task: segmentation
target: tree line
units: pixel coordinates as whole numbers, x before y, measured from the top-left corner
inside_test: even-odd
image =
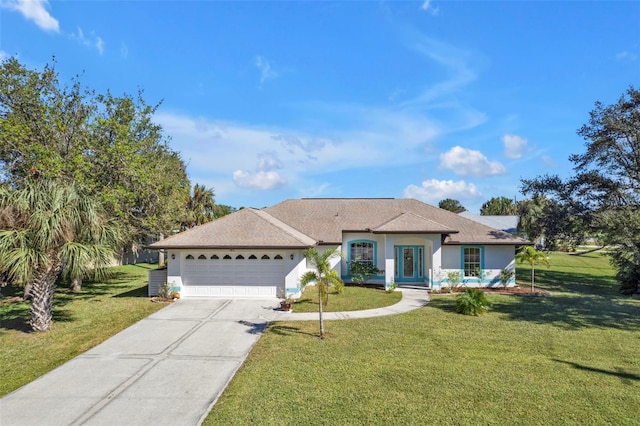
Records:
[[[640,293],[640,91],[630,86],[615,103],[608,105],[598,102],[589,114],[589,121],[576,131],[585,141],[585,151],[571,155],[569,159],[573,164],[573,175],[565,179],[555,175],[544,175],[529,179],[521,179],[520,191],[527,198],[516,203],[506,197],[495,197],[483,204],[481,215],[519,215],[518,231],[531,240],[543,238],[547,249],[574,248],[589,238],[594,238],[603,246],[609,246],[611,261],[617,272],[616,276],[624,294]],[[466,210],[457,200],[445,199],[440,202],[440,207],[458,213]]]
[[[51,322],[51,303],[56,282],[61,276],[78,290],[84,276],[100,271],[126,249],[138,247],[158,237],[201,224],[233,211],[233,207],[215,204],[213,190],[197,183],[192,189],[183,158],[169,146],[169,139],[152,119],[160,104],[150,104],[144,101],[142,89],[135,95],[116,96],[109,92],[98,93],[82,84],[80,76],[74,76],[67,85],[59,80],[55,59],[41,70],[30,70],[11,56],[1,62],[0,70],[0,281],[28,287],[25,295],[33,296],[32,328],[46,330]]]

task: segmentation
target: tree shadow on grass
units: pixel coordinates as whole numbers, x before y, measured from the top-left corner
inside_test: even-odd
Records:
[[[31,331],[30,320],[30,304],[27,302],[15,302],[11,303],[3,303],[0,307],[0,334],[4,334],[8,330],[14,330],[27,333]]]
[[[619,293],[619,286],[612,277],[604,276],[596,276],[586,273],[581,273],[576,271],[566,272],[551,270],[544,268],[540,268],[535,270],[535,280],[536,288],[541,288],[552,292],[566,292],[605,296],[615,299],[627,299],[629,298]],[[526,285],[529,286],[530,276],[529,274],[526,279]],[[525,286],[525,280],[520,282]],[[517,279],[521,278],[520,272]]]
[[[626,372],[623,368],[616,368],[615,371],[608,370],[597,368],[587,366],[573,362],[556,359],[552,359],[553,361],[571,366],[574,368],[585,371],[615,376],[620,378],[625,384],[633,384],[632,381],[640,381],[640,375],[635,374]]]
[[[64,308],[67,304],[79,300],[99,300],[100,297],[114,292],[114,287],[123,286],[130,286],[131,280],[135,278],[125,272],[116,271],[110,275],[108,280],[100,281],[86,280],[83,284],[81,291],[77,292],[70,291],[64,282],[58,282],[56,288],[54,296],[53,322],[68,322],[74,320],[70,310]],[[23,289],[19,287],[8,286],[3,289],[3,300],[0,304],[0,334],[9,330],[28,332],[32,331],[30,324],[31,316],[31,302],[19,300],[23,295]],[[136,289],[128,290],[112,297],[146,297],[146,284]]]
[[[318,337],[317,334],[311,333],[305,331],[301,331],[300,328],[291,326],[275,325],[271,324],[266,330],[266,332],[275,334],[283,336],[290,336],[293,334],[301,334],[316,337]]]
[[[626,330],[636,330],[640,325],[640,305],[631,301],[625,301],[613,300],[596,295],[583,294],[577,295],[556,295],[545,298],[537,298],[513,296],[505,296],[493,302],[492,311],[504,314],[511,320],[527,321],[540,324],[549,324],[566,329],[578,329],[588,327],[599,327]]]
[[[148,298],[148,288],[146,284],[138,288],[117,294],[111,297],[117,298],[130,297],[139,297]]]
[[[457,313],[456,310],[455,301],[456,297],[453,295],[441,295],[443,296],[438,295],[438,296],[431,297],[431,299],[426,306],[431,306],[446,312],[453,313]]]
[[[26,301],[17,301],[0,305],[0,335],[9,330],[13,330],[28,333],[33,331],[30,324],[31,318],[31,303]],[[68,310],[62,309],[63,304],[57,303],[54,298],[53,323],[60,322],[66,322],[74,320]]]
[[[565,329],[578,329],[588,327],[599,327],[626,330],[637,330],[640,326],[640,300],[636,297],[623,296],[618,291],[617,283],[610,276],[572,271],[566,272],[536,268],[536,287],[551,292],[552,297],[527,297],[515,295],[505,296],[494,296],[490,299],[493,304],[490,312],[506,315],[508,320],[525,321],[541,324],[550,324]],[[455,312],[455,297],[433,297],[429,305],[448,312]],[[518,278],[524,278],[529,271],[524,271]],[[518,284],[527,285],[521,280]]]

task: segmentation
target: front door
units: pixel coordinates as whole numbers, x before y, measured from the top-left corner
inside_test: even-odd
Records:
[[[424,246],[395,246],[395,263],[394,280],[397,282],[424,282]]]

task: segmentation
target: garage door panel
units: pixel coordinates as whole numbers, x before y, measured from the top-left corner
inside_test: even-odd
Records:
[[[224,259],[220,259],[192,260],[187,262],[184,266],[182,277],[183,284],[182,295],[186,297],[215,297],[232,298],[255,297],[277,297],[277,286],[282,287],[285,279],[284,260],[244,259]]]
[[[181,295],[185,297],[218,297],[222,298],[265,297],[277,297],[275,286],[253,286],[249,287],[243,286],[200,286],[184,286]]]

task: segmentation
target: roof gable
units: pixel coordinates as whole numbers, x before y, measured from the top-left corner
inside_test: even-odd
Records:
[[[407,213],[403,213],[379,226],[372,229],[372,232],[377,233],[443,233],[448,234],[453,233],[457,233],[458,231],[413,213],[409,212]]]
[[[199,247],[222,248],[226,247],[299,248],[304,248],[315,245],[315,241],[297,230],[262,211],[251,208],[245,208],[234,213],[188,230],[152,244],[149,248],[186,248]]]

